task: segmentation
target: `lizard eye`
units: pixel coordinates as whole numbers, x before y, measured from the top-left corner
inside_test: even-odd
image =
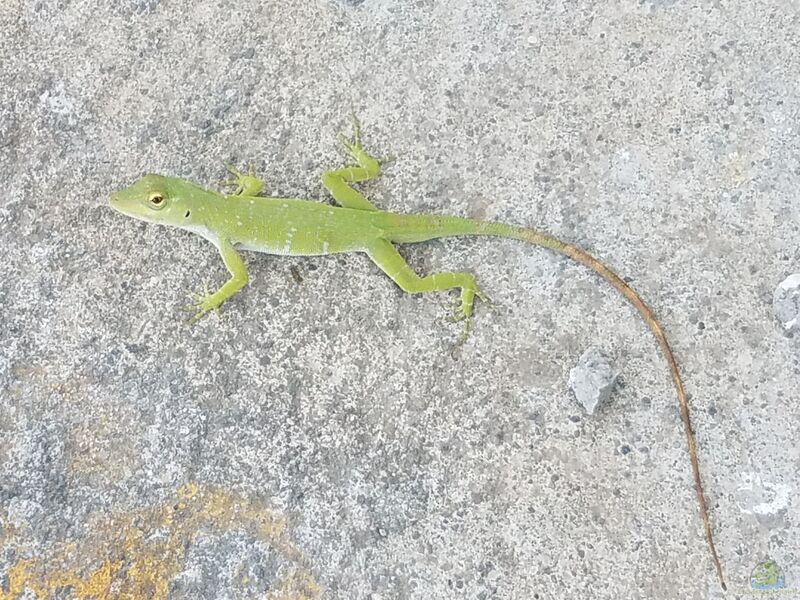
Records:
[[[164,205],[165,199],[161,193],[155,192],[150,195],[149,200],[150,204],[155,208],[160,208]]]

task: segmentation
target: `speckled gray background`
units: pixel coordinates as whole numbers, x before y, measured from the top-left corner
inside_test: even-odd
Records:
[[[377,205],[395,210],[455,213],[540,227],[587,248],[629,279],[661,318],[685,372],[720,555],[731,587],[744,595],[753,566],[769,556],[784,569],[787,587],[800,590],[798,338],[784,335],[771,310],[772,289],[789,274],[800,270],[800,93],[800,3],[795,1],[429,2],[35,1],[10,1],[0,7],[0,502],[0,597],[90,597],[415,599],[722,598],[702,537],[676,398],[656,344],[632,308],[590,272],[548,252],[501,240],[451,240],[404,247],[417,271],[469,268],[496,304],[478,307],[473,336],[454,353],[459,327],[446,322],[447,295],[407,297],[361,255],[304,259],[246,255],[253,282],[220,312],[191,327],[180,310],[188,291],[223,282],[227,274],[213,246],[192,234],[136,223],[108,209],[107,195],[147,171],[175,174],[209,184],[223,176],[222,160],[254,161],[275,194],[322,198],[320,171],[345,161],[335,136],[354,110],[363,122],[368,149],[398,157],[381,180],[364,186]],[[612,354],[622,375],[612,399],[589,418],[566,387],[570,367],[593,344]]]

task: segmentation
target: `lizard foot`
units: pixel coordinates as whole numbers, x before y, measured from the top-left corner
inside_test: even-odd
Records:
[[[384,157],[375,157],[367,153],[364,149],[361,143],[361,126],[356,116],[352,114],[352,137],[348,137],[342,132],[337,133],[340,142],[345,148],[349,156],[361,166],[365,166],[373,161],[381,166],[394,161],[396,157],[392,155],[388,155]]]
[[[454,314],[448,319],[452,322],[464,322],[464,327],[462,333],[456,345],[460,345],[464,343],[469,336],[473,314],[474,300],[476,296],[483,302],[491,306],[491,302],[486,295],[477,288],[465,287],[461,289],[460,299],[457,302]]]
[[[360,140],[361,136],[361,129],[360,124],[355,114],[351,115],[353,136],[349,138],[342,132],[338,132],[338,138],[347,151],[354,159],[358,160],[358,154],[363,151]]]
[[[183,311],[194,313],[189,319],[189,323],[195,323],[208,313],[213,310],[217,311],[221,303],[214,293],[209,293],[207,285],[202,293],[189,292],[189,295],[195,300],[190,304],[182,306]]]
[[[225,163],[225,167],[233,176],[233,178],[220,181],[219,184],[226,187],[234,188],[233,195],[256,196],[262,192],[265,188],[265,182],[256,176],[252,162],[249,165],[247,173],[242,173],[231,164]]]

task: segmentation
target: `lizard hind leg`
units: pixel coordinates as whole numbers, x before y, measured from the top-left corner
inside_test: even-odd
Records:
[[[439,272],[423,277],[416,274],[391,243],[386,240],[377,240],[367,249],[367,253],[371,260],[403,290],[409,293],[422,293],[461,288],[460,301],[451,320],[464,322],[464,328],[460,341],[463,342],[469,334],[474,304],[474,300],[476,296],[483,301],[488,302],[488,298],[479,290],[473,274],[465,272]]]

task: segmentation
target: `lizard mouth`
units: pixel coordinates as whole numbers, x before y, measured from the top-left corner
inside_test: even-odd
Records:
[[[119,194],[115,193],[110,195],[108,203],[109,203],[110,207],[119,212],[125,212],[122,209],[122,199]]]

